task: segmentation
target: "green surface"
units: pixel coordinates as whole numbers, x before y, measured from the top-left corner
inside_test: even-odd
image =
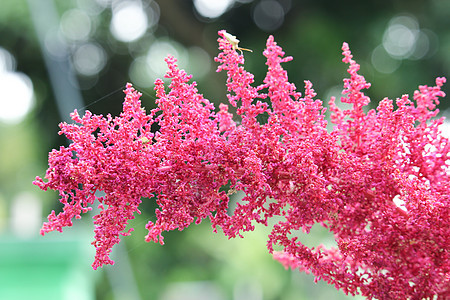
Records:
[[[84,238],[70,239],[61,236],[57,239],[37,237],[30,240],[22,240],[10,237],[0,237],[0,299],[24,300],[29,299],[37,300],[42,299],[48,300],[55,299],[72,299],[87,300],[94,299],[94,273],[89,271],[86,256],[88,252],[86,248],[87,242]]]

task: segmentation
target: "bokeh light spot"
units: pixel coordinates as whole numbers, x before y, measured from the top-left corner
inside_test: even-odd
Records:
[[[383,39],[383,46],[386,51],[390,55],[395,58],[401,59],[409,57],[413,52],[415,48],[416,39],[419,31],[419,27],[417,21],[413,17],[409,16],[397,16],[392,19],[389,24],[384,34]]]
[[[373,66],[378,72],[388,74],[392,73],[398,69],[401,64],[401,61],[393,58],[386,52],[385,48],[381,45],[377,46],[372,52],[371,58],[371,62]]]
[[[197,12],[202,16],[206,18],[215,18],[219,17],[224,13],[228,10],[227,9],[235,2],[232,0],[213,0],[215,1],[207,0],[194,0],[194,6]]]
[[[189,63],[187,72],[192,74],[194,78],[200,78],[206,76],[209,72],[211,68],[211,59],[209,55],[206,51],[201,48],[197,47],[192,47],[188,49]]]
[[[408,58],[413,59],[417,59],[417,60],[422,58],[429,52],[430,48],[430,41],[425,31],[421,30],[420,30],[417,35],[416,41],[415,44],[415,48],[410,57]]]
[[[106,54],[104,50],[99,45],[92,43],[88,43],[80,46],[76,49],[73,55],[73,64],[77,72],[82,75],[86,76],[90,76],[95,75],[102,70],[106,63]]]
[[[253,19],[256,25],[261,29],[267,32],[273,31],[279,28],[283,24],[285,12],[281,4],[276,1],[272,0],[262,0],[254,7],[253,14]]]
[[[23,238],[29,238],[37,235],[42,221],[42,205],[40,201],[37,197],[32,194],[28,192],[22,192],[14,197],[11,207],[11,226],[13,231],[16,236]]]
[[[88,38],[91,31],[91,21],[89,16],[83,11],[79,9],[73,9],[66,11],[63,15],[61,19],[60,27],[63,34],[68,40],[75,41],[82,41]]]
[[[22,121],[31,109],[34,103],[33,90],[33,86],[29,77],[24,74],[16,72],[0,72],[0,121],[9,124],[16,124]]]
[[[148,7],[147,9],[148,21],[148,25],[150,28],[155,26],[158,24],[160,17],[160,8],[158,4],[154,1],[152,1]]]
[[[128,1],[119,4],[113,10],[113,14],[110,26],[110,30],[114,37],[118,40],[124,42],[130,42],[134,41],[138,39],[144,35],[148,27],[148,20],[147,16],[140,3]]]
[[[188,62],[188,58],[185,52],[184,47],[177,43],[171,40],[158,40],[152,44],[148,52],[147,57],[147,63],[150,69],[155,75],[157,77],[162,77],[168,69],[166,62],[164,60],[169,54],[175,57],[178,61],[178,65],[182,68],[186,66]]]
[[[138,57],[134,59],[130,66],[129,70],[129,74],[131,82],[136,85],[142,88],[148,88],[152,86],[154,81],[153,82],[154,77],[152,73],[149,69],[149,67],[147,63],[147,57],[143,56],[142,57]]]

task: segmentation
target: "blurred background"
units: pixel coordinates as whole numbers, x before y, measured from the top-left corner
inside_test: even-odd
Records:
[[[167,232],[164,246],[144,243],[145,223],[154,217],[155,204],[147,199],[142,206],[143,214],[131,222],[136,231],[114,248],[113,256],[117,264],[94,272],[90,266],[93,260],[93,234],[92,215],[87,215],[62,233],[50,233],[45,238],[37,235],[43,220],[52,209],[60,210],[57,193],[43,192],[31,184],[36,175],[45,176],[48,151],[68,142],[57,134],[59,121],[69,121],[69,112],[87,109],[97,114],[117,114],[121,111],[124,85],[129,81],[144,94],[141,100],[148,110],[154,107],[153,81],[164,75],[166,68],[163,58],[169,53],[178,58],[180,66],[193,76],[201,93],[217,105],[226,101],[225,74],[216,73],[217,30],[224,29],[240,38],[240,47],[251,48],[254,53],[245,53],[246,69],[255,75],[256,85],[262,81],[266,72],[262,53],[268,35],[273,34],[277,43],[295,60],[284,65],[292,81],[303,92],[303,80],[311,80],[319,98],[327,102],[331,96],[339,96],[342,89],[342,79],[347,75],[340,49],[344,41],[348,42],[361,72],[373,86],[366,92],[372,99],[372,107],[385,96],[394,99],[405,93],[411,94],[421,84],[434,85],[435,76],[450,76],[450,0],[343,1],[249,0],[127,0],[2,0],[0,8],[0,299],[201,299],[344,299],[349,297],[322,282],[314,284],[312,276],[285,269],[268,254],[266,247],[267,229],[259,228],[244,239],[228,240],[219,234],[213,234],[208,221],[181,232]],[[332,236],[315,226],[311,235],[301,238],[307,245],[332,244]],[[448,112],[449,102],[444,100],[440,107],[442,116]]]

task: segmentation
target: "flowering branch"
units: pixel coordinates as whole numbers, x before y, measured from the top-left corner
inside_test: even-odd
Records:
[[[49,153],[49,166],[44,179],[37,177],[34,183],[44,190],[51,189],[59,191],[64,210],[57,215],[53,211],[41,230],[42,234],[72,225],[72,218],[79,218],[97,202],[101,213],[94,217],[96,254],[93,269],[114,262],[108,257],[112,247],[133,230],[125,230],[129,220],[134,218],[142,197],[154,198],[159,206],[155,222],[148,222],[145,240],[163,243],[163,231],[182,230],[194,222],[198,224],[209,217],[215,232],[219,227],[230,238],[254,229],[255,222],[267,225],[269,219],[278,216],[282,219],[274,225],[268,241],[268,249],[283,265],[309,272],[349,294],[359,294],[380,299],[449,297],[450,264],[449,260],[450,142],[438,130],[444,119],[434,119],[445,78],[437,78],[435,87],[420,86],[411,100],[405,95],[395,101],[384,98],[375,110],[363,111],[370,101],[363,91],[371,86],[358,72],[359,66],[353,59],[347,44],[342,47],[350,78],[344,80],[343,102],[352,104],[352,108],[342,111],[335,104],[335,98],[330,100],[331,119],[335,126],[331,133],[326,131],[325,110],[308,80],[303,96],[290,81],[280,63],[291,61],[270,35],[263,55],[267,58],[268,71],[262,85],[254,87],[253,75],[243,69],[244,59],[227,37],[225,31],[219,31],[218,71],[227,71],[228,100],[236,109],[243,122],[236,124],[224,103],[216,113],[213,104],[198,93],[195,82],[189,83],[191,77],[178,68],[174,56],[166,58],[169,70],[165,76],[171,80],[168,94],[161,79],[155,81],[157,108],[146,113],[139,100],[141,95],[128,83],[122,113],[118,117],[94,115],[88,111],[81,118],[76,111],[71,116],[77,124],[60,123],[61,132],[73,143]],[[294,234],[300,230],[308,232],[314,224],[319,224],[334,234],[338,248],[307,248]],[[233,212],[229,212],[229,195],[234,191],[242,191],[246,194]],[[256,118],[262,114],[268,114],[268,121],[262,125]],[[150,126],[157,122],[161,129],[153,134]],[[98,197],[96,191],[102,191],[107,195]]]

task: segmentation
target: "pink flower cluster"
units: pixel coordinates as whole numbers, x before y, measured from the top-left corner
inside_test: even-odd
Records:
[[[134,218],[142,197],[155,199],[160,208],[156,210],[156,221],[147,223],[148,234],[145,239],[163,244],[163,231],[181,230],[208,217],[215,231],[220,228],[226,236],[232,238],[254,229],[255,222],[267,225],[270,219],[277,217],[268,241],[268,250],[285,266],[309,272],[349,294],[358,294],[379,299],[416,299],[429,298],[448,299],[450,295],[450,265],[449,256],[450,234],[450,141],[442,135],[439,128],[444,119],[436,119],[438,98],[446,95],[440,89],[446,79],[437,77],[435,87],[421,86],[411,99],[407,94],[394,101],[384,98],[375,109],[365,112],[370,100],[362,91],[370,86],[358,72],[359,66],[353,59],[347,44],[343,45],[344,62],[349,65],[350,78],[345,79],[342,101],[353,107],[342,111],[330,100],[331,119],[335,126],[331,133],[327,131],[323,103],[318,100],[310,82],[306,81],[303,96],[290,81],[280,63],[291,61],[270,35],[264,54],[268,70],[263,84],[253,87],[253,75],[243,69],[244,59],[219,31],[218,71],[227,71],[228,102],[236,107],[239,121],[235,121],[224,103],[216,113],[213,104],[198,93],[195,82],[189,83],[191,77],[178,68],[174,56],[166,58],[169,70],[165,76],[171,80],[167,93],[162,79],[155,82],[157,108],[146,113],[139,100],[141,95],[128,84],[122,113],[118,117],[95,115],[88,112],[81,118],[75,110],[71,118],[80,125],[62,123],[60,132],[73,142],[49,153],[49,167],[44,180],[38,177],[34,183],[44,190],[51,189],[59,191],[64,210],[57,215],[53,211],[41,229],[42,234],[72,225],[72,218],[79,218],[97,202],[101,212],[94,217],[96,254],[93,269],[114,262],[108,257],[112,247],[131,231],[126,229],[129,220]],[[308,232],[315,223],[327,228],[335,237],[338,248],[308,248],[295,235],[300,231]],[[243,191],[245,195],[232,212],[229,208],[229,195],[236,191]],[[157,122],[161,129],[154,134],[150,127]],[[263,124],[256,118],[262,114],[269,117]],[[96,191],[103,191],[106,196],[97,196]]]

